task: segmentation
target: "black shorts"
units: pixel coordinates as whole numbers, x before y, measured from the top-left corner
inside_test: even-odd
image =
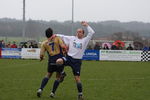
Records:
[[[61,73],[64,69],[64,65],[60,65],[62,66],[58,65],[60,66],[56,65],[56,61],[58,58],[62,58],[64,56],[61,54],[59,54],[54,56],[49,56],[48,65],[47,71],[51,73],[56,72]]]
[[[72,73],[73,71],[74,76],[80,76],[81,67],[82,61],[81,59],[75,59],[69,56],[66,56],[66,59],[65,66],[70,66],[72,69]]]
[[[47,71],[50,73],[56,72],[60,73],[64,70],[64,66],[50,65],[52,64],[48,63],[48,67]]]

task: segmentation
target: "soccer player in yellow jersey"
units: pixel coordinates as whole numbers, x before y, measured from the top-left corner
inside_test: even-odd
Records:
[[[62,58],[63,56],[63,51],[62,49],[66,50],[66,47],[64,43],[61,39],[60,37],[54,36],[53,31],[51,28],[48,28],[45,32],[47,39],[48,40],[43,41],[41,47],[40,55],[40,59],[43,60],[44,56],[44,53],[47,52],[48,56],[48,67],[46,76],[44,77],[41,83],[41,85],[37,92],[37,96],[40,97],[41,97],[42,92],[44,88],[48,82],[48,81],[51,77],[54,71],[55,73],[56,71],[56,79],[53,85],[53,88],[50,94],[50,97],[54,97],[55,93],[56,90],[59,85],[61,76],[61,72],[63,71],[64,67],[65,66],[56,64],[56,60],[59,58]]]

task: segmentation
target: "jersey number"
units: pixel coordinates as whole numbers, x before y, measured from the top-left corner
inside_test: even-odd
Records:
[[[49,45],[51,46],[53,52],[54,50],[54,43],[50,43]]]

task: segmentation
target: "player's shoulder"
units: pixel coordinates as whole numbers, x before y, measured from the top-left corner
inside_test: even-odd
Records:
[[[48,40],[44,40],[42,43],[42,45],[49,43],[48,42]]]
[[[62,40],[61,37],[57,36],[56,35],[55,40]]]

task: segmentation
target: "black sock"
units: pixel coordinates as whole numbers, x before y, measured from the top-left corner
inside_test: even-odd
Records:
[[[81,82],[78,82],[77,85],[78,93],[81,94],[82,94],[82,86]]]
[[[43,91],[43,89],[46,85],[48,82],[49,78],[48,77],[44,77],[42,81],[40,89],[42,89]]]
[[[59,85],[60,81],[59,80],[55,80],[54,84],[53,85],[53,89],[52,91],[54,94]]]

